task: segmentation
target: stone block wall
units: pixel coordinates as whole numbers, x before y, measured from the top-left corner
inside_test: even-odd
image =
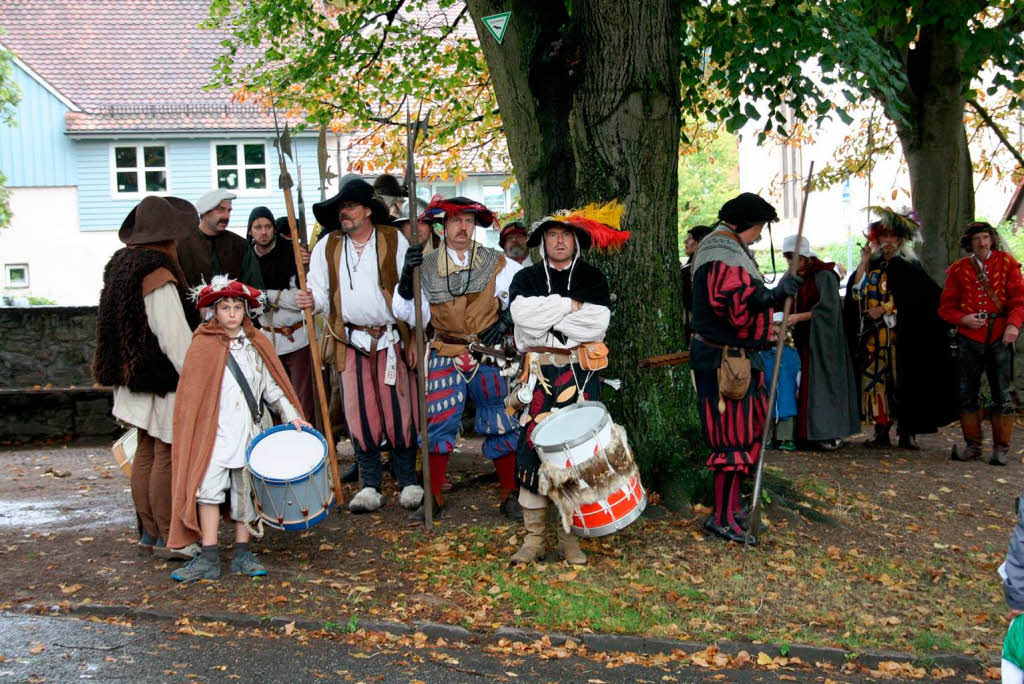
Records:
[[[121,432],[111,415],[112,395],[109,390],[92,389],[91,362],[95,347],[96,307],[0,307],[0,444],[20,444],[37,441],[113,436]]]

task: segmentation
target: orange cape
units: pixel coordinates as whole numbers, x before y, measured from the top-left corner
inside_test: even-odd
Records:
[[[196,328],[185,359],[177,387],[173,420],[172,463],[172,514],[170,535],[166,543],[169,548],[181,548],[199,540],[201,535],[196,504],[196,496],[209,464],[217,432],[221,384],[227,361],[229,337],[214,319]],[[301,415],[301,406],[294,389],[268,337],[258,332],[246,318],[243,322],[243,331],[250,339],[288,400]]]

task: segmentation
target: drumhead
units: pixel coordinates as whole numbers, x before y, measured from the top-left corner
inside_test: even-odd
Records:
[[[541,421],[533,430],[532,441],[536,447],[541,448],[577,443],[594,432],[598,432],[610,418],[604,405],[599,402],[581,402],[560,409]]]
[[[255,438],[249,447],[248,460],[249,468],[254,474],[267,479],[280,480],[292,480],[308,474],[321,465],[325,461],[326,444],[323,438],[317,431],[306,428],[299,432],[289,425],[281,425],[268,429]]]

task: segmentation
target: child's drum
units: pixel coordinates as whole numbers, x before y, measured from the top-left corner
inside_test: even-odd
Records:
[[[268,526],[284,530],[305,530],[318,524],[326,518],[335,502],[327,466],[327,446],[322,434],[305,426],[300,432],[290,425],[280,425],[265,430],[252,440],[247,450],[247,467],[250,474],[254,499],[258,515]]]
[[[599,402],[584,401],[562,408],[542,420],[533,430],[532,439],[535,449],[542,460],[556,466],[569,469],[596,458],[604,458],[603,451],[612,441],[612,422],[604,405]],[[574,510],[571,525],[573,533],[583,537],[595,537],[608,535],[624,528],[637,519],[646,507],[646,494],[637,475],[626,478],[620,476],[621,486],[607,496],[593,503],[583,504]],[[585,487],[591,486],[581,477],[581,484]]]

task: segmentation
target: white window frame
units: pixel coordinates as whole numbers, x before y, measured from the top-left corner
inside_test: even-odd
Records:
[[[482,181],[480,184],[481,201],[490,209],[496,213],[505,213],[509,212],[511,205],[511,201],[509,188],[504,187],[504,179],[500,182],[492,182]],[[494,186],[502,192],[502,205],[500,208],[492,207],[486,204],[486,197],[485,188]]]
[[[226,190],[239,196],[268,196],[272,194],[271,183],[271,152],[270,145],[264,140],[213,140],[210,145],[211,189],[219,189],[218,178],[218,170],[233,168],[238,170],[239,176],[238,188]],[[217,146],[235,145],[237,153],[237,165],[221,166],[217,164]],[[261,165],[245,165],[244,150],[245,145],[261,145],[264,149],[264,157],[265,163]],[[245,170],[263,168],[266,174],[266,187],[253,189],[246,187]]]
[[[171,175],[168,163],[168,144],[154,141],[138,142],[122,141],[109,144],[110,189],[111,199],[140,199],[147,196],[169,196],[171,192]],[[134,172],[138,174],[140,191],[135,192],[119,192],[117,185],[117,176],[118,172]],[[163,171],[165,175],[166,185],[165,191],[145,191],[145,173],[147,171]],[[116,148],[126,148],[133,146],[136,150],[136,167],[116,167]],[[145,147],[161,147],[164,151],[164,167],[145,167],[144,152]]]
[[[30,272],[28,263],[10,263],[5,265],[4,273],[5,275],[5,287],[11,289],[28,289],[30,286]],[[16,284],[12,282],[11,270],[23,268],[25,273],[24,284]]]

